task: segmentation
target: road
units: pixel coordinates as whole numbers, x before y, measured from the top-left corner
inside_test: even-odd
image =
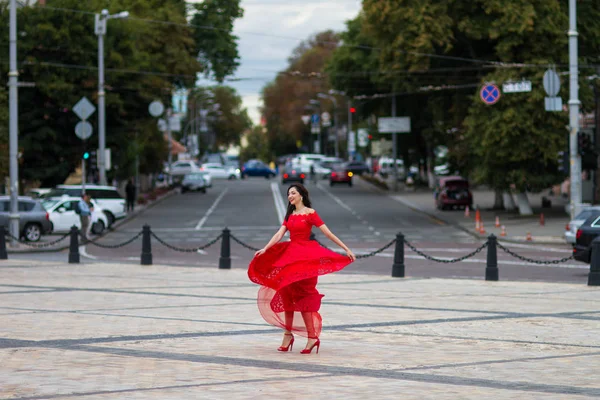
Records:
[[[252,247],[259,248],[265,245],[277,230],[285,210],[287,185],[282,185],[279,179],[254,178],[238,181],[216,181],[206,194],[198,193],[176,194],[156,204],[103,238],[98,242],[107,245],[116,245],[134,237],[146,223],[151,226],[153,232],[166,243],[184,249],[192,249],[205,244],[216,238],[226,226],[236,238]],[[317,184],[307,183],[313,206],[330,229],[358,255],[372,252],[386,245],[401,231],[408,242],[426,254],[441,259],[454,259],[470,253],[483,243],[465,232],[407,207],[358,178],[353,187],[339,186],[331,187],[323,180]],[[498,249],[500,280],[567,282],[587,283],[588,266],[571,260],[559,265],[537,265],[519,260]],[[415,278],[446,277],[483,279],[485,275],[486,250],[458,263],[442,263],[428,260],[405,246],[406,276]],[[162,245],[153,238],[152,251],[154,264],[216,268],[219,262],[220,242],[200,252],[176,252]],[[131,244],[117,249],[104,249],[88,244],[82,254],[82,262],[88,264],[109,261],[140,263],[141,239]],[[344,273],[358,273],[390,275],[393,262],[394,245],[377,255],[358,260],[345,269]],[[522,244],[505,244],[516,253],[537,260],[553,260],[568,256],[571,250],[565,245],[546,246]],[[246,268],[253,255],[252,251],[232,242],[231,250],[232,268]],[[11,258],[66,259],[66,252],[56,254],[11,254]],[[318,240],[330,247],[336,247],[315,229]]]

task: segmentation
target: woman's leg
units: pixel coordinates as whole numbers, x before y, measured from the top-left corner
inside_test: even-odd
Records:
[[[294,311],[285,311],[285,329],[282,343],[282,347],[287,347],[291,341],[293,337],[292,330],[294,315]]]
[[[307,331],[308,339],[306,346],[306,349],[311,348],[311,347],[317,340],[318,339],[317,334],[315,330],[313,316],[313,312],[301,312]]]

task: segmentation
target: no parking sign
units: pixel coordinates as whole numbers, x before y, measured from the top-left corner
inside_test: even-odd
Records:
[[[480,97],[485,104],[491,105],[496,103],[500,99],[501,95],[500,90],[497,85],[493,84],[485,84],[481,89],[480,93]]]

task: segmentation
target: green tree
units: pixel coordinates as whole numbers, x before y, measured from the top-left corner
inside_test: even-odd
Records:
[[[272,155],[269,148],[269,141],[263,127],[256,126],[245,135],[247,146],[242,148],[240,155],[240,159],[246,161],[252,159],[259,159],[269,163],[272,159]]]

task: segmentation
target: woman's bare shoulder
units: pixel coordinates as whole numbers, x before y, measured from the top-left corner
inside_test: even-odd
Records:
[[[314,214],[316,211],[314,209],[310,208],[307,207],[306,210],[306,214],[311,215],[309,214]]]

